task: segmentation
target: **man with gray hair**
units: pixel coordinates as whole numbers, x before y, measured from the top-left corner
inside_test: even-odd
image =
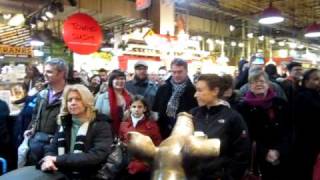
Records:
[[[53,58],[45,62],[44,73],[45,80],[48,87],[38,93],[36,104],[32,116],[32,120],[29,126],[28,130],[26,130],[24,134],[25,138],[30,137],[29,143],[30,149],[28,160],[28,165],[32,165],[38,162],[42,158],[43,154],[43,149],[45,145],[49,143],[55,132],[57,128],[57,116],[60,110],[62,93],[66,84],[66,80],[68,75],[68,66],[64,60],[59,58]]]
[[[188,66],[187,62],[181,59],[174,59],[171,63],[171,77],[168,78],[162,86],[160,86],[156,94],[156,95],[152,110],[158,113],[159,117],[158,122],[160,129],[161,134],[164,139],[169,136],[174,126],[176,121],[177,115],[180,112],[188,111],[197,106],[197,102],[194,96],[195,92],[195,88],[188,76]]]

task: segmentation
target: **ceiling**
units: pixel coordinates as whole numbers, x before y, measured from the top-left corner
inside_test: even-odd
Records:
[[[320,19],[320,0],[272,0],[273,6],[280,10],[285,18],[284,22],[277,25],[267,26],[262,26],[257,23],[260,15],[263,10],[269,6],[269,0],[185,0],[176,3],[177,11],[183,13],[187,10],[189,14],[207,19],[217,20],[216,21],[229,23],[238,26],[242,26],[244,20],[250,28],[259,31],[263,30],[268,31],[273,31],[271,36],[282,34],[293,36],[301,35],[305,27],[306,27],[313,22]]]

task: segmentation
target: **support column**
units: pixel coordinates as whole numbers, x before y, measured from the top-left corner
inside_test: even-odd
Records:
[[[170,0],[152,0],[152,5],[149,11],[150,15],[150,19],[154,24],[154,29],[156,33],[163,34],[169,34],[173,36],[175,32],[175,8],[174,1]]]

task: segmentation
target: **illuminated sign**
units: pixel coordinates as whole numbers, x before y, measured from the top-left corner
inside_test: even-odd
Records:
[[[0,54],[6,56],[24,57],[29,57],[33,55],[32,52],[32,48],[30,47],[19,47],[4,45],[0,45]]]

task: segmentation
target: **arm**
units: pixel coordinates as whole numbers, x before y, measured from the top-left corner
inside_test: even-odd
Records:
[[[76,153],[70,153],[59,156],[58,155],[55,163],[57,167],[61,169],[66,168],[78,169],[93,166],[95,166],[99,164],[104,160],[105,160],[110,151],[112,140],[111,128],[107,122],[102,122],[97,123],[94,128],[93,131],[94,131],[92,137],[92,144],[88,145],[92,147],[88,150],[88,152],[79,153],[75,154]]]
[[[242,176],[249,162],[250,156],[250,143],[249,138],[247,132],[247,127],[245,123],[240,115],[236,113],[231,119],[229,128],[226,133],[228,133],[229,144],[228,144],[223,147],[223,141],[222,143],[221,152],[221,156],[218,157],[209,162],[204,163],[200,169],[202,174],[216,174],[213,176],[220,177],[231,176],[235,179],[241,179]]]

